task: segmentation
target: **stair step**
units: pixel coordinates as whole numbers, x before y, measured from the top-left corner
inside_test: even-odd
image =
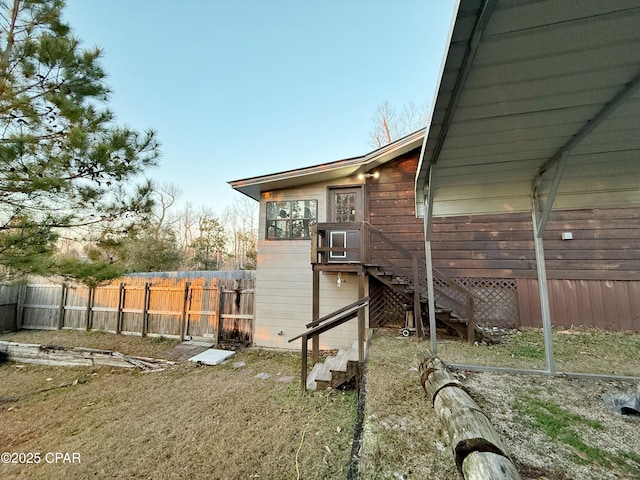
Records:
[[[347,372],[348,354],[349,350],[339,350],[336,356],[336,360],[335,364],[331,370],[333,372]]]
[[[332,386],[339,386],[342,382],[347,381],[349,376],[354,374],[355,370],[353,364],[357,364],[359,359],[358,346],[358,342],[356,340],[350,349],[340,349],[336,356],[330,356],[326,358],[324,362],[319,362],[315,364],[307,378],[307,390],[313,391],[331,386],[335,383],[337,384]]]
[[[336,367],[339,362],[338,358],[334,356],[329,356],[331,357],[327,357],[323,364],[321,364],[325,367],[321,369],[316,376],[316,381],[320,380],[323,381],[331,381],[331,375],[332,375],[331,371]]]
[[[307,377],[306,385],[307,389],[313,391],[317,390],[317,386],[316,381],[318,374],[322,372],[325,368],[325,363],[316,363]]]

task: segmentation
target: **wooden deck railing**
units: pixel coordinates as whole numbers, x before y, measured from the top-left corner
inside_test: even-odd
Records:
[[[302,391],[306,391],[306,383],[308,367],[308,341],[314,338],[319,338],[320,334],[324,333],[354,318],[358,317],[358,360],[361,365],[364,361],[365,324],[363,312],[369,301],[369,297],[363,297],[355,302],[331,313],[323,317],[313,321],[306,325],[309,330],[288,340],[289,344],[290,343],[300,338],[302,339],[301,360],[301,385]],[[313,358],[318,359],[318,353],[314,341],[314,347]]]
[[[419,336],[422,328],[420,309],[420,294],[426,295],[426,286],[427,270],[426,263],[404,247],[367,222],[353,223],[321,223],[313,226],[311,264],[324,264],[337,263],[329,260],[331,252],[350,252],[365,266],[387,268],[396,275],[409,279],[410,285],[414,292],[414,310]],[[450,310],[459,317],[467,320],[467,338],[471,343],[475,339],[475,301],[485,301],[473,292],[457,283],[440,271],[433,267],[434,289],[439,304]],[[342,246],[331,247],[328,240],[331,231],[359,232],[360,238],[357,246],[346,248]],[[381,252],[396,252],[393,258]]]

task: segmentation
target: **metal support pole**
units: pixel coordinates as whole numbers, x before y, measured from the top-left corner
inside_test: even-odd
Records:
[[[429,324],[431,351],[433,355],[437,354],[436,323],[436,317],[435,296],[433,282],[433,265],[431,253],[431,244],[430,240],[425,240],[425,246],[427,273],[428,303]]]
[[[539,236],[542,236],[546,227],[547,222],[551,213],[552,207],[556,197],[559,186],[568,158],[568,151],[563,151],[556,165],[555,171],[547,197],[547,201],[544,208],[539,215],[538,219],[537,232]],[[539,203],[539,199],[536,196],[536,203]]]
[[[538,226],[539,205],[535,189],[532,198],[532,214],[534,241],[538,281],[538,285],[542,320],[544,339],[547,372],[551,374],[555,374],[555,366],[553,348],[551,319],[547,279],[542,232],[539,231]]]
[[[413,321],[414,325],[412,326],[416,329],[417,337],[420,341],[423,339],[425,335],[422,328],[421,316],[420,287],[420,282],[418,264],[418,259],[414,254],[412,261],[412,270],[414,287],[413,306],[413,314],[414,318]]]
[[[430,339],[431,351],[433,355],[437,355],[437,350],[435,304],[435,298],[433,276],[433,266],[430,237],[431,231],[431,224],[433,208],[431,198],[431,192],[433,180],[432,175],[432,171],[430,168],[428,179],[429,183],[429,187],[425,188],[424,203],[424,224],[425,246],[426,271],[427,275],[428,307]],[[418,321],[422,321],[421,316]]]

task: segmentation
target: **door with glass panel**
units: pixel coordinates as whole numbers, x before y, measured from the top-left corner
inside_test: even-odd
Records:
[[[333,223],[345,223],[345,227],[350,223],[359,223],[364,220],[363,203],[363,195],[361,187],[352,187],[350,188],[337,188],[329,190],[329,221]],[[334,248],[329,255],[329,261],[339,263],[358,262],[360,259],[358,252],[349,252],[340,248],[358,248],[360,244],[360,232],[357,230],[351,230],[347,228],[336,228],[328,232],[328,237],[329,245]]]

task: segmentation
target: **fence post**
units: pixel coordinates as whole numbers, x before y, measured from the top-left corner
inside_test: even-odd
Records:
[[[57,326],[58,330],[62,329],[64,325],[65,311],[66,302],[67,298],[67,286],[64,282],[61,287],[61,296],[58,317],[58,324]]]
[[[144,300],[143,311],[142,326],[141,337],[145,337],[148,331],[148,312],[150,300],[150,282],[146,282],[144,288]]]
[[[222,317],[224,310],[225,305],[224,298],[224,288],[221,283],[218,279],[214,279],[218,289],[218,307],[216,313],[215,329],[214,340],[214,348],[219,348],[220,332],[222,322]]]
[[[186,280],[184,289],[183,304],[182,313],[180,323],[180,342],[184,342],[185,338],[188,303],[189,296],[190,292],[190,282]]]
[[[119,291],[117,312],[116,321],[116,334],[120,334],[122,329],[123,313],[124,306],[125,300],[125,283],[121,282],[119,285]]]
[[[92,314],[93,302],[95,291],[94,287],[89,287],[88,300],[87,304],[86,319],[86,331],[90,331],[92,327]]]

